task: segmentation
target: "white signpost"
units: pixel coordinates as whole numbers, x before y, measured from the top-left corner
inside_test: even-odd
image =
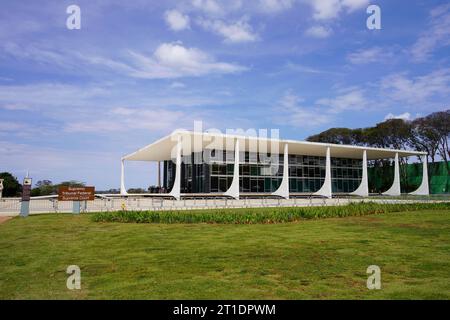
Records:
[[[2,193],[4,188],[3,183],[4,179],[0,179],[0,200],[2,197]]]

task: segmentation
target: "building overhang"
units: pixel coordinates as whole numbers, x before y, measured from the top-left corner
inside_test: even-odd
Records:
[[[275,153],[283,153],[284,147],[287,143],[290,154],[317,156],[325,156],[327,147],[330,147],[332,157],[343,158],[362,159],[363,155],[363,150],[367,150],[367,160],[373,160],[394,158],[396,153],[401,157],[405,157],[426,155],[425,152],[412,151],[345,145],[278,139],[236,135],[227,135],[219,133],[183,131],[174,131],[173,133],[158,140],[157,141],[123,157],[122,160],[133,161],[161,161],[175,159],[176,147],[179,138],[182,144],[182,155],[189,155],[193,152],[199,152],[206,149],[213,149],[234,151],[235,142],[238,138],[240,146],[240,151]]]

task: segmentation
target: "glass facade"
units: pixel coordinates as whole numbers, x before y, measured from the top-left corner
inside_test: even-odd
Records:
[[[362,179],[362,159],[333,158],[331,158],[332,187],[332,192],[337,193],[347,193],[352,192],[356,190],[360,184]]]
[[[222,193],[228,190],[233,180],[234,166],[234,151],[210,150],[205,150],[204,153],[194,153],[190,156],[184,156],[181,168],[181,193]],[[270,193],[276,191],[282,182],[284,155],[262,156],[257,153],[244,152],[240,153],[240,193]],[[291,193],[310,193],[318,191],[324,183],[326,163],[326,157],[295,155],[289,155],[289,188]],[[362,174],[362,159],[331,158],[332,188],[333,193],[346,193],[354,191],[360,185]],[[175,176],[175,163],[171,161],[164,161],[164,187],[170,190],[172,188]]]

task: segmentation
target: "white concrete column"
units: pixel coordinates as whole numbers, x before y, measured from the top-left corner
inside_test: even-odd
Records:
[[[383,195],[396,196],[401,196],[400,179],[399,159],[398,153],[396,153],[395,156],[394,176],[394,181],[391,187],[387,191],[383,193]]]
[[[278,189],[274,192],[271,194],[273,195],[282,197],[286,199],[289,199],[289,173],[288,152],[288,144],[286,143],[284,147],[284,155],[283,172],[283,176],[282,181]]]
[[[122,195],[126,195],[128,194],[126,190],[125,183],[124,163],[125,160],[122,157],[121,162],[121,177],[120,194]]]
[[[178,135],[177,143],[176,148],[176,166],[174,183],[171,192],[168,194],[173,197],[177,200],[180,200],[181,196],[181,147],[182,149],[181,140],[181,135]]]
[[[328,198],[332,198],[332,191],[331,170],[331,156],[330,147],[327,147],[326,154],[326,166],[325,179],[324,183],[319,191],[316,192],[312,195],[316,195],[323,196]]]
[[[157,187],[160,188],[161,186],[161,166],[160,161],[157,161]]]
[[[350,195],[354,195],[364,197],[369,197],[368,182],[367,159],[367,150],[363,150],[362,171],[362,178],[361,182],[359,186],[354,192],[350,193]]]
[[[225,196],[229,196],[235,199],[239,199],[239,193],[240,195],[239,188],[239,166],[240,163],[239,158],[239,139],[236,139],[235,148],[234,167],[233,178],[232,183],[228,190],[224,193]]]
[[[423,158],[423,175],[421,184],[418,189],[413,192],[409,193],[412,195],[429,195],[429,191],[428,174],[428,168],[427,155],[424,155]]]

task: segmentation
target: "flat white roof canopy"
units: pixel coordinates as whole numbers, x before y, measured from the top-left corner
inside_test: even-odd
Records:
[[[344,158],[362,159],[363,155],[363,150],[367,150],[367,160],[394,158],[396,153],[401,157],[426,155],[426,152],[421,152],[405,150],[400,150],[344,145],[290,140],[276,139],[235,135],[226,135],[217,133],[182,131],[174,131],[173,133],[122,158],[123,160],[134,161],[161,161],[175,159],[175,148],[179,139],[181,139],[183,155],[189,155],[193,152],[199,152],[206,149],[229,150],[234,150],[235,140],[239,138],[240,151],[262,152],[278,154],[282,154],[286,143],[290,154],[317,156],[325,156],[327,147],[330,147],[331,157]]]

